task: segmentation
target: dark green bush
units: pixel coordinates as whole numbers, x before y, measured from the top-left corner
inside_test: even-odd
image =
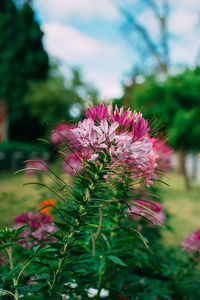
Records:
[[[49,148],[48,145],[34,144],[18,142],[14,142],[10,141],[11,142],[6,142],[0,143],[0,170],[18,169],[22,167],[23,167],[24,163],[25,160],[37,157],[42,157],[44,160],[48,160],[50,156],[49,152]]]

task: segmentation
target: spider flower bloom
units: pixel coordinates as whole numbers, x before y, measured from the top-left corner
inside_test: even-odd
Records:
[[[151,148],[152,144],[143,137],[139,140],[134,138],[132,133],[132,129],[126,130],[128,131],[121,132],[120,128],[120,124],[116,121],[113,123],[105,119],[103,119],[100,123],[96,125],[93,119],[89,118],[79,122],[77,128],[72,129],[71,133],[75,138],[78,142],[82,149],[90,149],[91,152],[98,155],[98,151],[108,151],[111,155],[113,159],[118,159],[122,162],[126,162],[128,159],[135,160],[136,164],[140,163],[145,162],[149,160],[147,155]],[[128,150],[125,153],[124,150]]]
[[[200,230],[199,228],[197,232],[191,232],[188,237],[186,237],[182,243],[182,250],[191,253],[195,254],[196,256],[200,258]]]
[[[65,157],[62,163],[63,171],[63,172],[68,174],[72,176],[76,174],[74,173],[79,173],[81,171],[82,167],[80,155],[77,153],[71,153],[66,156]]]
[[[151,203],[141,200],[138,200],[135,202],[149,209],[153,212],[156,213],[154,218],[154,214],[150,215],[152,214],[147,210],[144,208],[137,205],[133,205],[127,210],[127,214],[134,218],[135,219],[140,219],[143,217],[147,218],[150,221],[154,224],[164,224],[166,217],[162,207],[160,203],[153,201],[151,201]]]
[[[155,164],[150,154],[153,144],[148,136],[149,127],[147,121],[143,118],[141,113],[131,112],[130,109],[125,110],[123,106],[119,111],[116,105],[114,110],[112,105],[106,106],[108,105],[101,104],[100,106],[96,106],[92,108],[87,109],[86,114],[86,118],[79,122],[76,127],[70,130],[71,139],[76,141],[76,152],[79,148],[81,159],[87,159],[94,160],[98,159],[100,151],[108,157],[111,162],[110,167],[112,168],[114,165],[127,170],[135,178],[140,178],[148,185],[152,184],[153,179],[157,179]],[[83,155],[85,153],[89,153],[90,157]]]
[[[36,173],[37,172],[41,172],[39,171],[46,172],[47,172],[47,165],[45,161],[41,158],[36,158],[31,161],[28,161],[25,166],[27,176],[28,175],[32,175]],[[34,168],[37,169],[39,170],[34,170]],[[33,168],[33,170],[29,170],[32,168]]]
[[[54,237],[50,237],[48,233],[55,233],[57,229],[54,223],[52,223],[52,217],[43,213],[33,212],[29,212],[27,213],[23,213],[19,216],[18,216],[14,219],[16,224],[12,228],[16,229],[24,225],[28,225],[29,226],[25,227],[23,232],[18,236],[22,237],[23,238],[19,240],[19,244],[20,244],[25,248],[29,248],[42,242],[45,243],[45,246],[52,242],[56,242],[56,239]]]
[[[67,143],[70,137],[69,136],[70,129],[74,128],[75,127],[71,124],[61,123],[63,124],[60,124],[53,130],[51,135],[50,138],[52,143],[57,144],[61,144],[62,142]]]

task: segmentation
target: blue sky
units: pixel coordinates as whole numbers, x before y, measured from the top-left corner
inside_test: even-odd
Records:
[[[106,99],[113,97],[118,97],[122,95],[122,87],[121,82],[127,78],[134,64],[137,64],[138,57],[136,52],[122,35],[121,28],[123,20],[113,0],[33,0],[38,19],[44,32],[44,44],[49,54],[60,59],[64,66],[80,66],[85,80],[94,84],[100,92],[101,98]],[[200,50],[200,0],[171,0],[171,10],[169,22],[169,29],[172,37],[170,41],[170,53],[172,64],[175,65],[181,64],[192,65],[196,62],[197,55]],[[156,36],[157,32],[157,27],[154,19],[149,11],[141,9],[136,16],[150,28],[152,33]],[[122,3],[130,7],[141,0],[123,0]]]

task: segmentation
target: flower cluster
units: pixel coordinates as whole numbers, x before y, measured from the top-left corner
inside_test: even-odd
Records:
[[[45,161],[41,158],[35,158],[35,159],[28,161],[25,166],[27,176],[28,175],[32,175],[36,173],[37,172],[46,172],[47,170],[47,165]]]
[[[120,110],[116,106],[100,104],[99,106],[95,106],[86,110],[84,119],[78,123],[78,125],[61,124],[52,132],[51,139],[54,144],[67,144],[68,150],[68,154],[64,157],[63,166],[63,172],[73,175],[81,171],[83,160],[97,160],[101,151],[107,154],[110,158],[111,163],[116,166],[128,169],[133,178],[142,178],[149,185],[158,178],[156,174],[158,169],[164,170],[168,168],[169,162],[169,157],[171,149],[161,140],[150,137],[148,133],[150,129],[147,121],[143,118],[141,113],[131,112],[130,109],[125,110],[123,106]]]
[[[148,123],[143,117],[141,113],[131,112],[130,109],[126,110],[122,107],[119,111],[117,106],[113,109],[112,105],[106,105],[102,104],[99,106],[95,106],[86,110],[86,118],[82,121],[80,121],[76,127],[70,130],[71,136],[76,143],[76,147],[81,149],[79,156],[92,160],[96,160],[99,156],[100,152],[106,152],[109,156],[112,163],[118,163],[119,166],[127,167],[131,168],[136,177],[143,176],[147,169],[151,171],[149,164],[150,162],[149,154],[153,144],[150,142],[147,134],[149,130]]]
[[[19,216],[17,216],[14,220],[16,224],[13,228],[15,229],[19,228],[24,225],[28,225],[24,229],[24,230],[20,235],[21,239],[19,240],[19,244],[20,244],[25,248],[29,248],[42,242],[46,245],[51,242],[56,242],[56,238],[49,236],[50,233],[55,233],[57,229],[54,223],[52,223],[52,217],[48,215],[43,213],[33,212],[29,212],[27,213],[23,213]]]
[[[137,200],[136,202],[135,200],[135,205],[133,205],[127,210],[127,214],[134,218],[135,220],[140,219],[143,217],[144,217],[154,224],[164,224],[165,222],[166,217],[161,204],[157,202],[153,201],[149,202],[142,200]],[[152,210],[152,214],[151,212]]]
[[[195,232],[191,232],[188,237],[186,237],[182,243],[182,247],[183,251],[187,251],[187,252],[195,254],[197,257],[200,256],[200,229],[197,229],[199,230]]]

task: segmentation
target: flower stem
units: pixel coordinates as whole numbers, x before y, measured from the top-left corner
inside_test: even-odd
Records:
[[[50,289],[51,293],[52,293],[55,287],[55,285],[59,275],[62,271],[64,262],[65,262],[66,257],[62,257],[59,262],[56,272],[55,271],[54,276],[52,284],[50,284]],[[71,239],[71,241],[68,241],[68,242],[64,244],[63,249],[61,252],[61,255],[64,255],[66,252],[68,248],[71,244],[73,242],[75,233],[74,227],[73,229],[69,236]]]
[[[87,187],[84,187],[84,192],[82,198],[82,203],[84,203],[81,209],[81,213],[79,210],[79,216],[80,217],[75,220],[75,224],[72,226],[70,234],[69,234],[67,243],[64,244],[61,252],[60,253],[62,256],[58,264],[57,269],[54,273],[52,284],[49,284],[50,288],[50,293],[51,295],[55,287],[55,285],[63,269],[64,264],[65,262],[66,256],[64,256],[69,247],[74,241],[75,237],[80,233],[81,217],[87,215],[88,211],[87,212],[87,208],[90,202],[91,194],[95,195],[95,193],[97,186],[97,184],[101,178],[102,180],[104,175],[103,169],[107,164],[107,162],[105,158],[98,167],[99,167],[99,172],[94,174],[94,178],[90,181]],[[103,217],[101,208],[99,206],[99,223],[97,231],[95,235],[91,232],[91,234],[93,245],[93,249],[92,253],[94,257],[95,255],[95,242],[98,238],[99,237],[102,226]],[[80,186],[80,182],[79,180],[79,184]]]
[[[10,248],[6,248],[6,250],[8,254],[9,263],[10,267],[10,270],[12,270],[14,266],[13,261],[12,251],[12,247],[8,247]],[[13,295],[15,300],[18,300],[19,299],[19,295],[18,290],[19,289],[15,288],[15,293],[11,295]],[[18,283],[17,284],[17,279],[15,278],[13,278],[13,283],[14,287],[16,287]],[[10,291],[9,293],[11,294]]]

